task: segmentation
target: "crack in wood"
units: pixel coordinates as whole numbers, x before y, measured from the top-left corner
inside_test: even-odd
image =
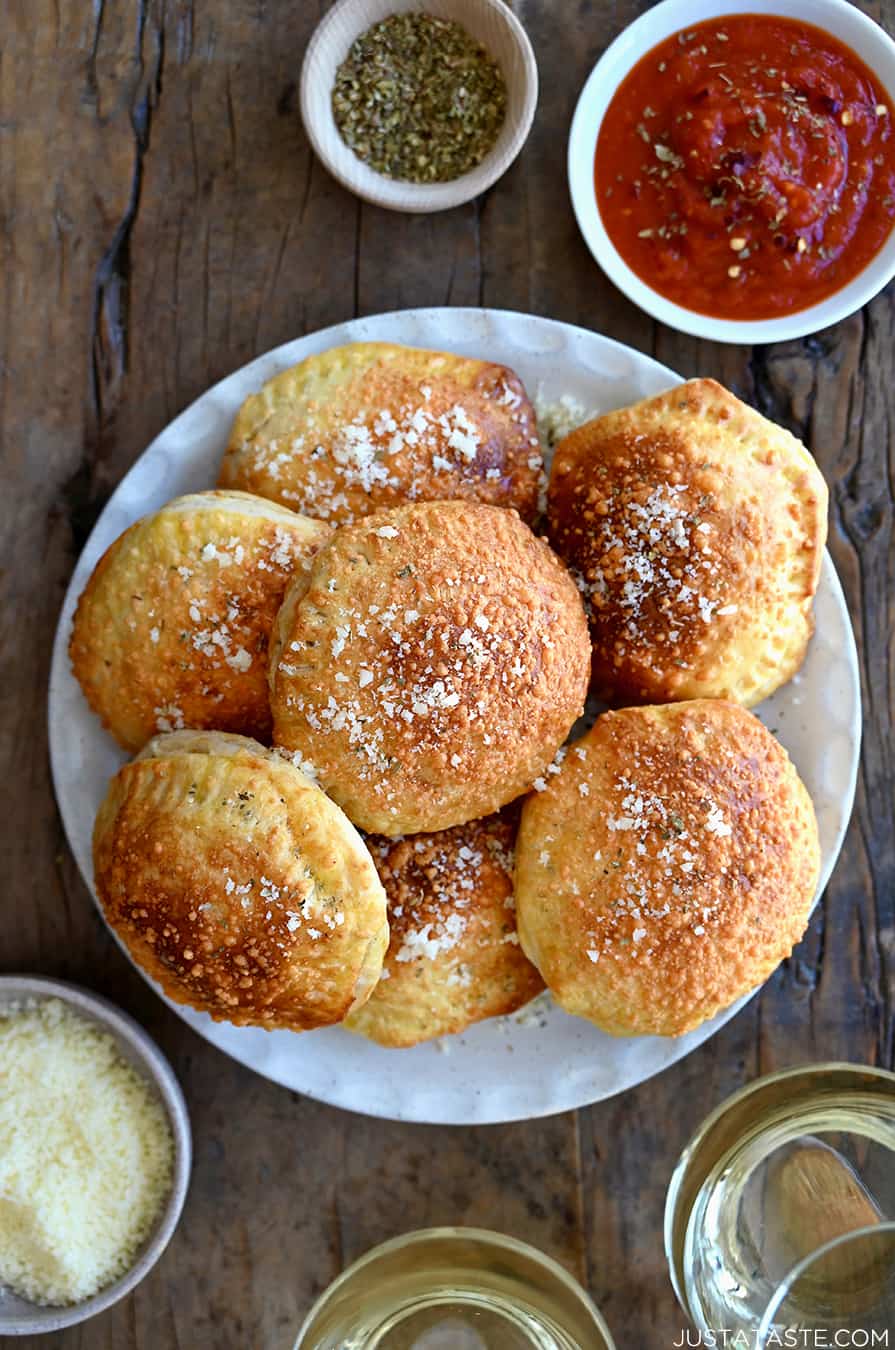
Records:
[[[96,75],[96,62],[100,42],[105,11],[105,0],[93,0],[93,12],[94,16],[92,40],[90,50],[85,65],[85,73],[86,95],[88,101],[94,104],[98,103],[98,83]],[[58,17],[57,19],[57,34],[59,30]]]
[[[569,1226],[578,1236],[577,1250],[579,1268],[578,1275],[585,1289],[591,1289],[593,1281],[593,1275],[591,1261],[591,1234],[589,1226],[590,1211],[585,1190],[586,1183],[589,1179],[589,1169],[585,1166],[582,1144],[583,1113],[578,1109],[572,1115],[572,1132],[573,1168],[575,1180],[573,1195],[577,1212]]]
[[[814,1006],[816,997],[820,992],[820,986],[823,974],[827,947],[827,916],[825,893],[820,898],[811,921],[817,943],[817,948],[813,959],[801,959],[795,962],[795,976],[798,982],[803,972],[807,978],[810,1017],[814,1020]]]
[[[881,1011],[878,1021],[877,1039],[878,1045],[878,1062],[884,1066],[891,1066],[895,1057],[895,1008],[893,1008],[893,991],[895,985],[895,933],[890,926],[886,931],[879,923],[876,927],[876,938],[880,968],[879,986]]]
[[[810,448],[818,384],[818,364],[830,355],[828,347],[816,338],[805,338],[791,351],[765,346],[752,348],[747,367],[752,388],[750,400],[767,418],[785,426]],[[810,372],[810,385],[802,408],[797,408],[793,398],[794,386],[789,376],[792,368],[807,365]],[[780,379],[774,374],[777,365],[784,367],[784,374]]]
[[[457,268],[456,251],[451,258],[450,268],[446,288],[444,300],[444,305],[450,305],[452,302],[452,297]]]
[[[185,64],[189,61],[193,53],[194,39],[194,13],[193,4],[189,2],[185,12],[180,12],[177,18],[175,31],[176,35],[176,53],[178,62]]]
[[[299,225],[303,224],[304,222],[310,200],[316,156],[308,145],[304,188],[299,216]]]
[[[135,79],[130,104],[130,121],[133,138],[133,160],[127,203],[97,268],[94,283],[91,328],[91,384],[87,423],[89,430],[88,440],[99,453],[109,440],[121,384],[128,368],[128,306],[131,263],[130,242],[140,205],[144,158],[148,150],[153,110],[161,96],[165,49],[164,27],[156,27],[153,60],[148,72],[145,66],[143,52],[147,21],[147,4],[141,0],[138,6],[134,58]],[[96,0],[97,19],[94,52],[98,41],[104,0]],[[75,493],[80,501],[82,495],[79,487]]]
[[[236,118],[230,76],[228,70],[226,82],[226,102],[228,126],[233,166],[235,170],[237,155]]]
[[[474,236],[477,279],[477,293],[476,302],[479,307],[484,307],[484,268],[482,258],[482,206],[481,199],[477,197],[473,202]]]
[[[361,255],[361,234],[362,228],[363,206],[361,199],[356,198],[355,217],[354,257],[353,262],[354,266],[353,277],[354,282],[353,293],[353,317],[359,317],[360,309],[360,277]]]
[[[294,117],[297,113],[297,86],[294,80],[290,80],[283,88],[277,101],[276,108],[278,116],[287,117]]]
[[[70,551],[73,559],[77,558],[85,544],[105,502],[105,494],[97,491],[94,479],[93,464],[85,457],[71,476],[60,486],[57,499],[51,512],[51,516],[61,514],[66,522],[70,539]]]

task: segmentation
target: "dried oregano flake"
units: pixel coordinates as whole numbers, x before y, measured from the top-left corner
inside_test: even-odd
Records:
[[[338,70],[332,96],[333,113],[339,131],[346,144],[373,169],[389,177],[423,183],[450,181],[476,166],[494,145],[506,114],[506,86],[497,64],[461,25],[420,11],[390,15],[356,39]]]

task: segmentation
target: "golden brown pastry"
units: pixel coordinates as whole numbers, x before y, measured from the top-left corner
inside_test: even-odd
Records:
[[[362,829],[390,836],[446,828],[493,812],[525,790],[550,762],[584,705],[590,654],[586,622],[577,588],[551,550],[512,511],[455,501],[416,504],[376,513],[338,531],[316,557],[309,577],[297,575],[278,614],[271,645],[271,699],[276,743],[298,752],[314,766],[322,786]]]
[[[638,404],[592,420],[566,437],[557,447],[549,485],[548,510],[551,541],[575,574],[590,607],[595,693],[612,704],[661,702],[700,697],[724,697],[751,707],[787,681],[801,665],[813,627],[811,610],[826,537],[827,488],[805,446],[711,380],[699,378]]]
[[[727,700],[703,700],[605,713],[568,754],[544,790],[525,801],[516,852],[517,919],[521,944],[561,1006],[616,1035],[678,1035],[694,1028],[761,983],[790,952],[805,930],[819,876],[819,841],[812,803],[784,749],[752,714]]]
[[[444,831],[394,840],[370,835],[366,841],[386,891],[391,935],[381,978],[369,1000],[346,1020],[346,1026],[387,1047],[404,1047],[459,1031],[483,1019],[516,1011],[544,988],[542,979],[520,949],[515,920],[512,873],[517,811],[511,810]]]
[[[516,508],[526,520],[535,517],[542,462],[533,409],[517,376],[508,368],[491,362],[386,343],[354,343],[317,354],[274,377],[244,403],[236,418],[220,475],[220,486],[244,488],[336,525],[409,500],[468,499]]]
[[[188,727],[227,730],[269,739],[271,724],[267,687],[267,644],[272,624],[290,576],[308,568],[315,552],[332,532],[329,527],[247,493],[206,492],[181,497],[127,529],[101,557],[78,603],[70,643],[71,664],[89,703],[118,742],[127,750],[138,750],[154,733]]]
[[[248,738],[220,733],[182,731],[156,737],[112,779],[93,832],[96,889],[107,919],[134,959],[175,1000],[230,1023],[301,1031],[338,1022],[364,1002],[378,979],[388,941],[385,895],[368,851],[344,814],[292,763]]]

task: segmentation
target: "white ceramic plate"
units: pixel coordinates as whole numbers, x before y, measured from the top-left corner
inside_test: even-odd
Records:
[[[102,551],[133,521],[176,495],[213,485],[234,414],[244,398],[277,372],[313,353],[353,340],[386,340],[492,358],[514,367],[533,395],[573,395],[589,410],[606,410],[658,393],[680,378],[643,355],[592,332],[543,318],[493,310],[446,308],[398,312],[341,324],[279,347],[221,381],[170,424],[138,460],[107,504],[73,573],[56,634],[49,694],[50,749],[55,787],[67,835],[85,881],[92,887],[91,835],[94,816],[111,776],[124,758],[88,708],[70,670],[66,649],[75,602]],[[457,1037],[401,1051],[384,1049],[336,1027],[303,1034],[234,1027],[176,1005],[171,1006],[203,1037],[259,1073],[314,1098],[371,1115],[431,1123],[488,1123],[539,1116],[581,1106],[624,1090],[680,1059],[733,1015],[735,1007],[685,1038],[616,1040],[552,1007],[484,1023]],[[841,845],[853,799],[860,739],[860,695],[854,640],[841,589],[830,559],[825,558],[816,607],[817,630],[801,674],[757,710],[791,752],[817,807],[823,854],[821,888],[825,886]]]

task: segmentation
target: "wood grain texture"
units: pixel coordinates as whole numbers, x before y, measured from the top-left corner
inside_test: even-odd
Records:
[[[182,1226],[155,1272],[131,1298],[82,1330],[15,1342],[27,1350],[285,1350],[310,1299],[349,1261],[379,1239],[441,1220],[491,1225],[536,1243],[588,1283],[624,1350],[663,1350],[682,1326],[665,1271],[660,1225],[665,1187],[676,1156],[694,1126],[726,1094],[759,1072],[829,1057],[892,1065],[895,1048],[895,763],[893,703],[895,300],[891,288],[860,315],[814,338],[757,350],[715,346],[663,330],[621,298],[592,263],[576,230],[565,190],[565,136],[577,92],[598,53],[645,5],[634,0],[515,0],[533,39],[542,75],[539,115],[525,152],[503,181],[480,201],[435,218],[400,217],[354,201],[329,179],[310,154],[296,114],[296,85],[303,47],[323,7],[310,0],[6,0],[0,63],[0,216],[3,246],[0,523],[0,725],[3,891],[0,900],[0,970],[54,973],[100,989],[137,1015],[171,1058],[187,1093],[195,1130],[196,1168]],[[112,946],[72,865],[53,800],[46,753],[45,702],[51,639],[65,584],[93,520],[122,474],[165,423],[211,383],[269,346],[359,313],[443,303],[501,305],[580,323],[634,344],[686,375],[712,375],[806,438],[832,485],[831,548],[848,596],[861,654],[866,734],[855,816],[841,860],[804,942],[758,997],[711,1041],[665,1074],[616,1100],[543,1122],[474,1129],[435,1129],[371,1121],[294,1096],[223,1058],[163,1007]],[[895,30],[895,0],[863,8]]]

